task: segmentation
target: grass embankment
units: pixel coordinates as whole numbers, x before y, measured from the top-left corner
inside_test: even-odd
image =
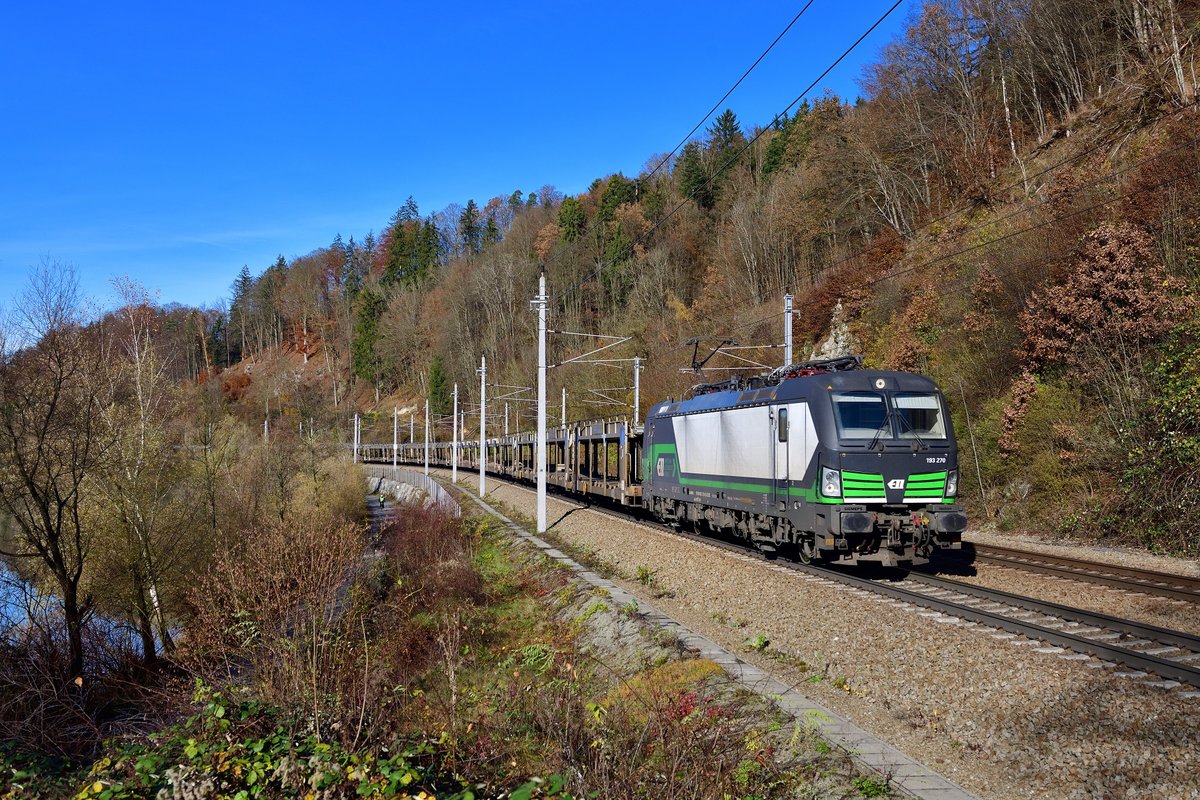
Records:
[[[176,691],[182,711],[175,723],[155,733],[111,740],[93,758],[69,762],[0,751],[0,766],[10,787],[2,797],[162,798],[519,797],[702,797],[881,796],[885,787],[854,773],[853,764],[802,728],[791,728],[760,699],[732,689],[716,664],[686,656],[645,632],[634,609],[613,608],[606,595],[578,588],[567,571],[513,542],[484,518],[462,521],[431,511],[405,508],[382,533],[377,558],[360,559],[361,541],[331,531],[268,531],[239,558],[230,552],[197,591],[185,662],[192,682]]]

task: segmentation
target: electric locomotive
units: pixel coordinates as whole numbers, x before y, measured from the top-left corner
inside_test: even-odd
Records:
[[[743,538],[764,551],[809,561],[845,563],[874,562],[887,567],[926,563],[935,548],[959,549],[968,519],[956,501],[958,482],[957,448],[945,399],[930,378],[913,373],[863,369],[860,356],[792,364],[763,377],[742,378],[696,387],[690,400],[661,402],[653,407],[644,425],[642,502],[651,513],[676,526],[696,527]]]

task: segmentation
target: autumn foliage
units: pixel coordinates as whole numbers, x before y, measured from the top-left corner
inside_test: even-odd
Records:
[[[1045,368],[1060,364],[1082,367],[1080,348],[1090,346],[1108,350],[1139,346],[1160,340],[1194,304],[1188,299],[1179,297],[1185,287],[1181,281],[1169,277],[1154,252],[1153,241],[1147,232],[1129,223],[1104,223],[1085,237],[1074,269],[1063,283],[1034,291],[1019,322],[1025,337],[1022,354],[1032,368]]]

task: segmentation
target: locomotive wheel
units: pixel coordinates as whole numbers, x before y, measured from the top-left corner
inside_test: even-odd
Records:
[[[797,552],[800,562],[806,564],[811,564],[813,560],[817,557],[817,551],[815,535],[811,534],[806,534],[801,539],[797,547]]]

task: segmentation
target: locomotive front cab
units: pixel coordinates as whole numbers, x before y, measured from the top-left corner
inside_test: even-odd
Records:
[[[945,400],[931,379],[910,373],[860,370],[823,376],[823,391],[809,400],[820,444],[815,465],[816,556],[832,561],[873,561],[889,566],[926,563],[935,548],[959,549],[967,517],[956,501],[959,477],[956,445]]]

